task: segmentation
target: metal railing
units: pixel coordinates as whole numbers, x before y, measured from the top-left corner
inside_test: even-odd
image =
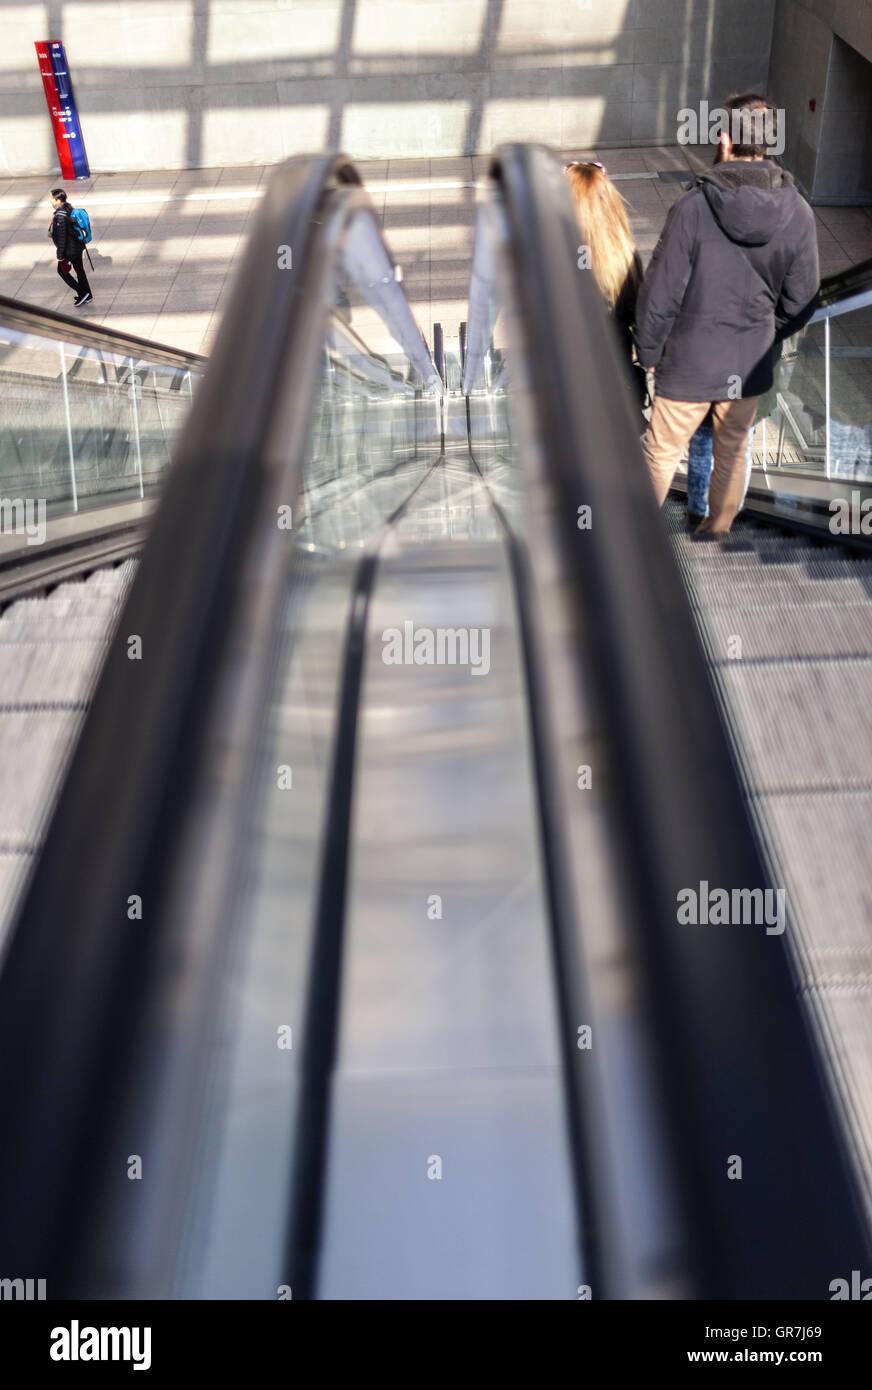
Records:
[[[92,566],[102,553],[117,559],[141,545],[148,514],[168,468],[173,443],[183,424],[206,359],[130,335],[84,323],[16,301],[0,299],[0,603],[77,573],[78,562]],[[20,523],[24,513],[39,516],[39,534]]]

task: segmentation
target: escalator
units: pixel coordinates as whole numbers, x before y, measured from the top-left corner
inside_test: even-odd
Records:
[[[752,470],[745,509],[727,541],[699,546],[687,534],[680,481],[666,507],[667,522],[723,717],[739,762],[746,796],[774,878],[793,905],[792,961],[852,1152],[867,1219],[872,1215],[872,918],[868,882],[868,832],[872,778],[866,753],[872,728],[872,528],[866,520],[872,494],[872,262],[826,281],[809,328],[785,345],[770,412],[757,423],[752,439]]]
[[[202,358],[0,298],[0,762],[3,772],[0,806],[0,955],[19,893],[41,842],[51,808],[130,584],[173,447],[204,366]]]
[[[204,358],[130,335],[85,323],[0,296],[0,380],[3,386],[0,419],[0,475],[3,505],[0,535],[0,605],[38,593],[99,566],[118,562],[140,549],[147,521],[169,464],[174,441],[185,418],[205,364]]]
[[[0,980],[0,1255],[4,1269],[39,1269],[53,1298],[299,1299],[826,1298],[829,1279],[869,1258],[860,1182],[786,940],[758,926],[681,924],[676,895],[702,880],[765,893],[772,871],[676,566],[643,472],[620,361],[590,279],[576,271],[574,221],[560,166],[543,150],[509,146],[495,159],[477,234],[462,364],[463,392],[449,392],[415,323],[364,188],[343,158],[289,161],[269,183],[212,358],[193,399],[82,729],[9,934]]]
[[[852,1147],[867,1214],[872,1213],[872,923],[868,888],[869,764],[867,754],[872,696],[872,567],[869,560],[806,536],[780,535],[750,517],[734,526],[729,545],[701,547],[687,541],[680,507],[670,505],[675,544],[723,710],[741,761],[747,795],[777,883],[782,885],[793,912],[792,945],[799,985],[812,1017]]]

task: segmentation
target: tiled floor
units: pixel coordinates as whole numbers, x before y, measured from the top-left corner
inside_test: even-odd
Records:
[[[269,171],[261,167],[97,175],[71,190],[72,199],[88,208],[95,236],[92,247],[94,303],[81,312],[92,320],[182,348],[208,352],[218,328],[232,272]],[[487,177],[488,157],[379,161],[358,165],[383,224],[419,324],[431,344],[434,321],[451,337],[465,314],[478,185]],[[72,295],[56,276],[54,254],[46,235],[51,213],[47,195],[52,179],[22,178],[0,183],[0,293],[51,309],[72,312]],[[628,203],[639,249],[646,260],[656,243],[670,204],[684,192],[680,183],[660,180],[659,172],[692,170],[710,164],[710,153],[681,146],[607,150],[600,154]],[[823,275],[872,256],[872,208],[815,208]],[[568,157],[597,158],[596,151],[574,150]]]

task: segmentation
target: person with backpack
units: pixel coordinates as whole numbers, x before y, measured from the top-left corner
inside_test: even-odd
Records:
[[[56,249],[58,274],[76,294],[74,307],[79,308],[93,299],[92,292],[84,270],[83,259],[86,243],[89,238],[90,224],[83,209],[74,209],[69,203],[64,188],[51,189],[51,202],[54,210],[48,234],[53,241]]]
[[[642,446],[659,504],[666,498],[684,448],[711,410],[714,464],[709,495],[709,514],[695,534],[704,537],[727,534],[740,507],[746,485],[747,443],[760,398],[772,389],[774,346],[802,327],[814,310],[819,283],[819,267],[814,215],[789,174],[768,156],[778,114],[762,96],[746,93],[724,103],[732,133],[721,131],[721,163],[697,177],[696,186],[672,206],[641,289],[636,313],[636,341],[641,363],[655,371],[655,402]]]

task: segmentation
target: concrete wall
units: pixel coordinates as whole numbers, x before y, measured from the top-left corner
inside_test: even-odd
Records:
[[[869,106],[865,94],[872,70],[863,79],[863,61],[872,62],[872,0],[776,0],[769,88],[772,99],[787,112],[784,162],[792,169],[814,202],[855,202],[868,200],[868,177],[860,172],[872,157],[868,124]]]
[[[51,174],[57,164],[32,42],[40,38],[65,40],[92,171],[261,164],[302,152],[341,147],[357,158],[485,153],[505,139],[541,140],[565,149],[675,142],[678,110],[706,98],[716,103],[732,89],[766,86],[775,0],[25,0],[0,2],[0,171]]]
[[[872,203],[872,64],[856,50],[838,37],[834,36],[828,75],[827,88],[813,188],[814,197],[824,202],[841,202]]]

